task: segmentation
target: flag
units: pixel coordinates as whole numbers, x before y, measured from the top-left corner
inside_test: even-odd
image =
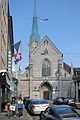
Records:
[[[15,59],[14,63],[15,62],[16,65],[18,61],[19,62],[22,58],[21,53],[15,53],[17,54],[13,54],[13,56]]]
[[[16,61],[14,61],[16,65],[18,61],[19,62],[22,58],[21,54],[22,48],[22,42],[20,41],[18,42],[17,43],[13,45],[16,51],[15,55],[14,53],[13,56],[15,60]]]
[[[17,43],[13,45],[17,52],[17,53],[21,53],[22,49],[22,42],[21,41],[17,42]]]
[[[40,19],[40,21],[48,21],[48,19]]]

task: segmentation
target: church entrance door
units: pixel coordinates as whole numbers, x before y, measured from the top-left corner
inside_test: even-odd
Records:
[[[49,100],[49,91],[43,91],[43,99],[45,99]]]
[[[40,99],[42,99],[51,100],[52,98],[52,85],[51,87],[50,83],[46,82],[43,82],[40,87]]]

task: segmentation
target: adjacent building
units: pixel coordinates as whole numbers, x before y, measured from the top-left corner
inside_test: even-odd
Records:
[[[9,9],[9,5],[8,0],[0,0],[0,111],[3,111],[4,109],[4,104],[9,101],[11,92],[11,88],[12,76],[11,71],[12,73],[12,56],[13,52],[14,52],[12,47],[13,41],[13,32],[12,21],[12,17],[10,16]]]

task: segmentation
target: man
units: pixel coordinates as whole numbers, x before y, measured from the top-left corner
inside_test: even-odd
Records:
[[[18,102],[18,106],[19,116],[21,118],[23,118],[23,110],[24,106],[22,98],[19,98]]]

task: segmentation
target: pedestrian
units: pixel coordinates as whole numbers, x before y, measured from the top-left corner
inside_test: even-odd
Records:
[[[19,98],[18,103],[18,107],[19,117],[22,118],[23,118],[23,112],[24,104],[22,98]]]
[[[10,108],[12,112],[12,116],[16,117],[16,107],[17,105],[15,97],[12,97],[12,100],[10,104]]]

